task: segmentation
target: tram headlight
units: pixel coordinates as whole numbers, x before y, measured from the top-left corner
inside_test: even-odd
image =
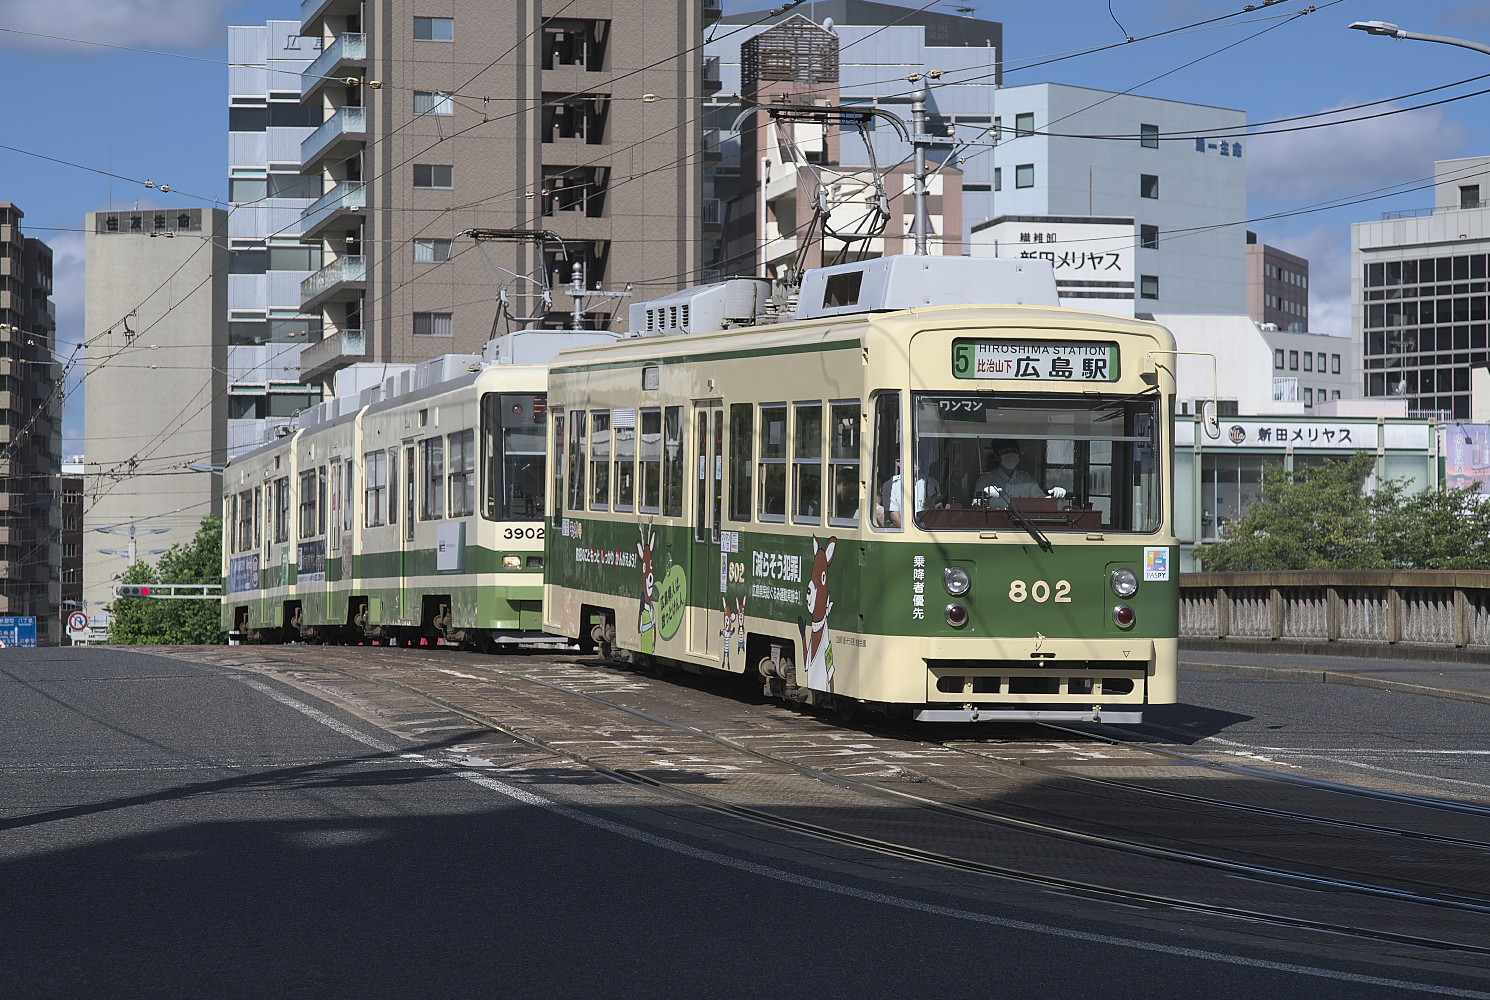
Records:
[[[960,566],[949,566],[944,569],[943,576],[943,584],[948,593],[954,596],[961,596],[967,593],[970,588],[970,576],[966,569]]]
[[[523,561],[521,555],[503,555],[502,564],[503,569],[518,569],[522,568]]]
[[[966,625],[969,617],[968,610],[964,605],[958,603],[948,604],[946,611],[946,619],[949,625],[955,628],[961,628]]]
[[[1118,627],[1126,630],[1132,628],[1136,620],[1136,614],[1131,606],[1124,604],[1120,604],[1113,608],[1113,620]]]
[[[1119,597],[1125,599],[1132,597],[1138,589],[1138,580],[1135,573],[1131,570],[1126,568],[1121,568],[1112,571],[1110,581],[1113,592]]]

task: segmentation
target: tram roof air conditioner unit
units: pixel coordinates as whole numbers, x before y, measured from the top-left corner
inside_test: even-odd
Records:
[[[803,279],[795,317],[799,319],[945,305],[980,305],[997,304],[1059,306],[1052,262],[1036,258],[1006,258],[897,255],[806,271]]]
[[[684,289],[658,299],[630,305],[630,333],[634,336],[652,336],[715,332],[731,328],[756,325],[761,320],[770,291],[770,280],[758,278],[732,278],[721,282]]]

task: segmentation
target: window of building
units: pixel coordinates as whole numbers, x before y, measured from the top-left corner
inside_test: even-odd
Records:
[[[415,115],[453,116],[453,103],[449,97],[440,93],[420,91],[415,90],[413,97],[414,104],[413,109]]]
[[[436,164],[415,164],[413,168],[413,186],[417,189],[453,189],[453,166]]]
[[[1158,227],[1155,225],[1145,225],[1140,225],[1140,247],[1147,249],[1158,249]]]
[[[417,312],[413,314],[413,335],[421,337],[453,337],[453,313]]]
[[[1480,185],[1459,185],[1460,209],[1473,209],[1481,207],[1480,194]]]
[[[1316,354],[1317,362],[1317,371],[1323,374],[1326,370],[1326,354],[1322,352]]]
[[[423,41],[442,41],[447,42],[453,40],[453,19],[442,17],[419,17],[414,17],[414,40]]]
[[[1016,188],[1029,188],[1034,186],[1035,180],[1035,168],[1033,164],[1024,164],[1015,166],[1015,176]]]
[[[1016,136],[1024,136],[1033,134],[1034,130],[1034,121],[1035,117],[1033,113],[1021,113],[1016,115],[1015,122],[1015,132]]]
[[[1152,275],[1140,275],[1140,297],[1147,299],[1155,299],[1159,298],[1159,280],[1158,276]]]
[[[451,259],[453,248],[453,240],[447,239],[415,239],[414,244],[414,263],[442,263]]]
[[[1299,370],[1299,352],[1295,350],[1292,350],[1288,352],[1289,354],[1289,369],[1295,371]]]
[[[1141,197],[1151,199],[1157,199],[1159,196],[1159,180],[1158,175],[1142,174],[1140,178],[1140,193]]]
[[[1146,148],[1159,148],[1159,126],[1152,124],[1140,124],[1141,145]]]
[[[993,173],[993,190],[997,192],[1002,190],[1001,175],[1001,168],[995,166]]]
[[[1331,354],[1331,374],[1341,374],[1341,359],[1339,354]]]
[[[1304,351],[1302,356],[1303,358],[1303,370],[1307,372],[1313,371],[1313,352]]]
[[[1280,348],[1274,350],[1275,369],[1282,370],[1284,367],[1284,350]]]
[[[1306,406],[1312,406],[1314,399],[1314,390],[1309,387],[1304,387],[1304,402]]]

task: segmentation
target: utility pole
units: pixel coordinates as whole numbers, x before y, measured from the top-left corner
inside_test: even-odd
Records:
[[[930,95],[926,85],[917,74],[911,81],[919,84],[911,99],[912,118],[914,223],[915,233],[915,255],[928,255],[928,233],[926,150],[929,143],[926,131],[926,103]]]
[[[127,558],[129,565],[134,565],[139,559],[138,534],[160,534],[173,530],[167,526],[155,526],[147,528],[142,533],[138,529],[138,525],[132,523],[126,526],[113,526],[97,527],[92,530],[109,534],[125,535],[128,539],[128,549],[104,548],[97,550],[103,554],[123,556]],[[147,554],[160,554],[169,550],[165,548],[152,548],[147,550]]]

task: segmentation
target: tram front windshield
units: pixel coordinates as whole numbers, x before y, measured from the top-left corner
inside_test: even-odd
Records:
[[[1161,522],[1160,399],[1156,391],[1137,396],[921,393],[912,396],[912,468],[921,485],[916,491],[915,523],[924,528],[977,529],[976,520],[926,513],[1016,505],[1025,511],[1086,511],[1043,525],[1043,530],[1157,531]],[[995,482],[1003,486],[995,496],[986,487]]]
[[[489,520],[540,520],[544,507],[544,458],[547,417],[546,394],[489,393],[482,396],[482,462],[483,516]]]

